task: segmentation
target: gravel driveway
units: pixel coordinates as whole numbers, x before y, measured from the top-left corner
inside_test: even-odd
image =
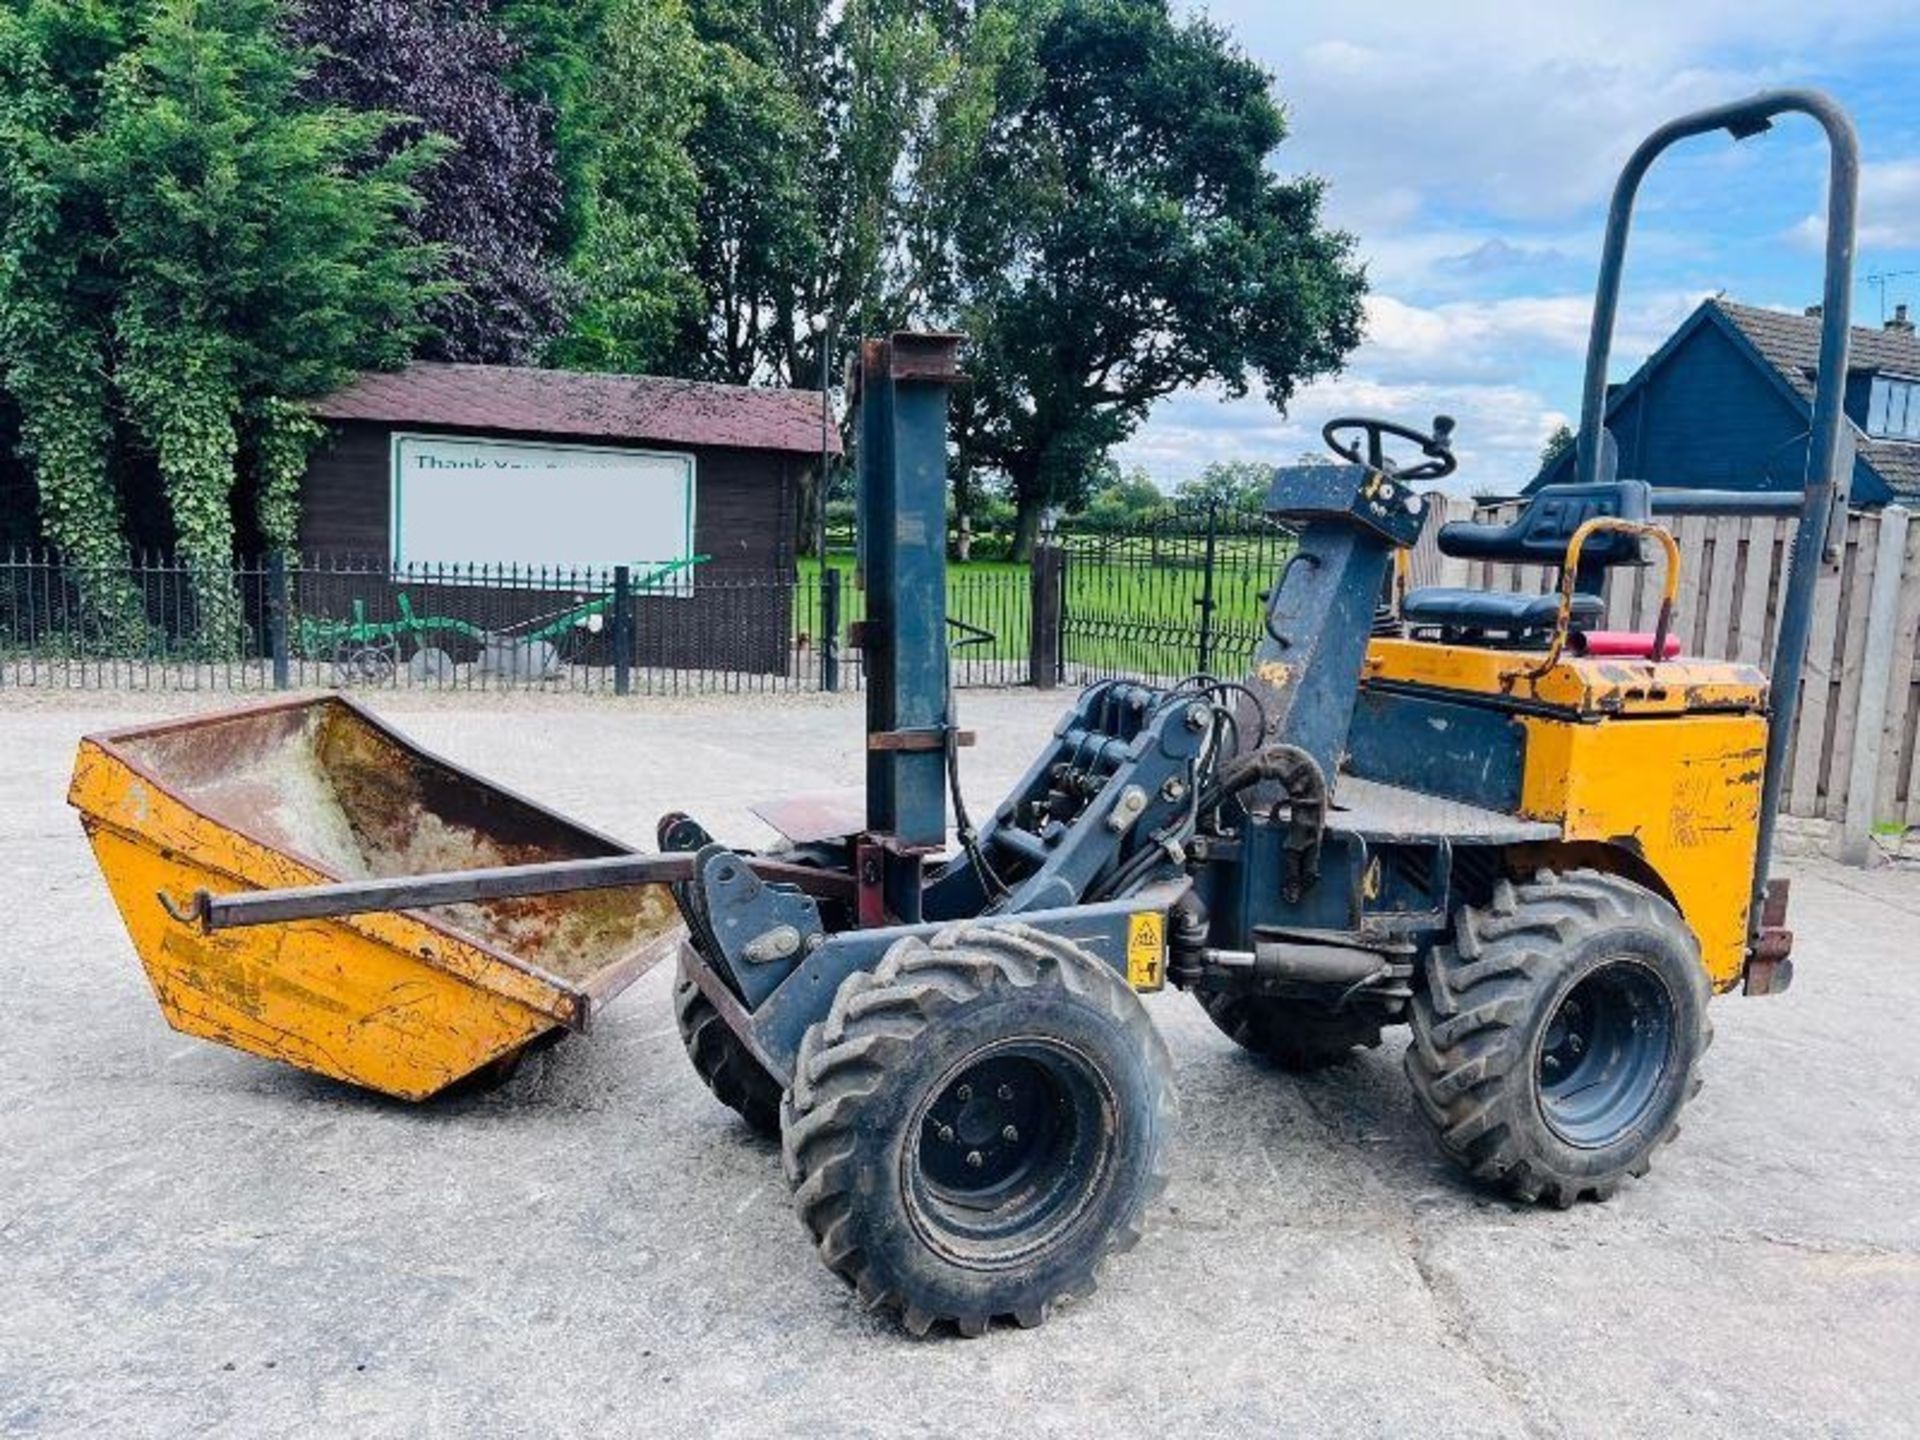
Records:
[[[1181,994],[1149,1001],[1169,1038],[1185,1110],[1172,1185],[1143,1245],[1112,1267],[1098,1295],[1036,1331],[916,1342],[861,1310],[815,1259],[790,1209],[775,1154],[707,1096],[682,1057],[659,970],[608,1009],[595,1033],[533,1058],[504,1091],[408,1108],[173,1034],[162,1024],[62,794],[78,734],[205,702],[152,696],[22,696],[0,696],[0,979],[0,1433],[11,1435],[976,1435],[1393,1434],[1450,1435],[1915,1434],[1920,1424],[1920,970],[1920,878],[1802,862],[1794,879],[1799,982],[1784,999],[1719,1002],[1706,1088],[1651,1176],[1608,1205],[1524,1212],[1474,1192],[1435,1153],[1404,1092],[1396,1041],[1339,1071],[1304,1080],[1280,1076],[1234,1050]],[[545,700],[398,698],[379,707],[428,746],[614,833],[649,842],[657,813],[685,806],[737,843],[766,839],[746,807],[756,798],[859,781],[861,721],[852,699]],[[1020,771],[1065,698],[985,692],[962,696],[965,724],[982,732],[967,779],[981,809]]]

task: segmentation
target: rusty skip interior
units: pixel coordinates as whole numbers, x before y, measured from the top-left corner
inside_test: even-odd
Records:
[[[264,845],[310,864],[334,880],[374,879],[631,853],[629,848],[407,745],[355,706],[333,701],[262,707],[209,719],[122,733],[112,738],[113,748],[192,809]],[[647,885],[435,907],[420,914],[567,982],[583,984],[678,921],[666,887]]]

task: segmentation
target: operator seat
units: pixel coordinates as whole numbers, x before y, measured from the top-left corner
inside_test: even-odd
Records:
[[[1551,485],[1538,490],[1515,519],[1503,525],[1464,521],[1443,525],[1436,540],[1442,554],[1463,559],[1562,567],[1570,539],[1581,524],[1599,515],[1646,522],[1651,516],[1651,488],[1640,480],[1618,480],[1604,483]],[[1462,587],[1425,586],[1409,591],[1401,602],[1401,617],[1410,630],[1439,631],[1442,638],[1497,637],[1510,644],[1552,629],[1557,619],[1560,598],[1557,588],[1540,595],[1494,592]],[[1589,628],[1605,613],[1601,592],[1608,567],[1641,563],[1640,537],[1629,532],[1601,531],[1589,536],[1582,547],[1571,610],[1572,625]]]

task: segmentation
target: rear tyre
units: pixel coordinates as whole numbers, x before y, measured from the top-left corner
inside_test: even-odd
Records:
[[[1290,1072],[1309,1072],[1349,1061],[1357,1051],[1380,1045],[1382,1021],[1377,1013],[1366,1009],[1332,1010],[1303,1001],[1218,991],[1197,990],[1194,995],[1216,1027],[1240,1046]]]
[[[521,1045],[494,1058],[455,1082],[443,1094],[484,1095],[501,1090],[517,1078],[529,1056],[552,1049],[564,1041],[571,1032],[563,1027],[555,1026]]]
[[[693,1068],[716,1098],[735,1111],[754,1132],[771,1139],[780,1136],[781,1087],[741,1042],[689,974],[684,956],[679,963],[673,995],[676,1023]]]
[[[1038,1326],[1056,1303],[1090,1293],[1103,1260],[1138,1241],[1146,1207],[1165,1185],[1163,1158],[1175,1117],[1166,1049],[1136,996],[1108,966],[1067,941],[1011,924],[901,940],[875,969],[844,981],[826,1018],[805,1033],[783,1110],[783,1158],[798,1210],[823,1259],[870,1306],[893,1310],[916,1336],[946,1322],[968,1337],[983,1334],[997,1317]]]
[[[1671,905],[1641,886],[1591,870],[1559,875],[1543,871],[1532,884],[1500,883],[1489,908],[1461,910],[1452,944],[1435,948],[1410,1008],[1413,1042],[1406,1055],[1406,1074],[1443,1150],[1477,1178],[1526,1203],[1544,1199],[1565,1207],[1582,1198],[1608,1199],[1625,1177],[1646,1174],[1654,1151],[1677,1134],[1677,1114],[1700,1086],[1699,1060],[1710,1042],[1709,989],[1694,937]]]

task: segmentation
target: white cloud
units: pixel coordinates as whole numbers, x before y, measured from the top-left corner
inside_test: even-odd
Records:
[[[1355,369],[1384,379],[1432,382],[1513,372],[1519,359],[1544,351],[1575,354],[1584,346],[1591,299],[1578,296],[1524,297],[1500,300],[1450,302],[1431,307],[1416,306],[1389,295],[1372,295],[1366,299],[1366,343],[1355,359]]]
[[[1284,417],[1258,395],[1223,403],[1217,387],[1170,398],[1120,453],[1121,463],[1142,465],[1163,485],[1177,484],[1216,460],[1256,459],[1279,463],[1319,445],[1319,427],[1336,414],[1374,416],[1422,427],[1437,413],[1451,413],[1459,423],[1455,446],[1463,464],[1454,485],[1464,491],[1509,491],[1533,476],[1541,444],[1556,425],[1569,421],[1532,378],[1548,367],[1567,374],[1584,359],[1591,305],[1589,296],[1557,295],[1419,305],[1388,295],[1367,296],[1367,337],[1344,374],[1303,388]],[[1616,376],[1627,373],[1669,335],[1702,296],[1673,291],[1627,306],[1614,346]]]
[[[1892,38],[1914,39],[1912,0],[1855,0],[1849,7],[1807,6],[1805,0],[1348,0],[1339,6],[1276,6],[1271,0],[1217,0],[1202,7],[1275,74],[1291,137],[1275,157],[1283,173],[1314,173],[1328,180],[1327,220],[1357,233],[1374,292],[1367,301],[1367,338],[1350,358],[1348,372],[1303,389],[1284,418],[1257,395],[1220,404],[1216,391],[1169,398],[1120,455],[1166,485],[1218,459],[1286,460],[1319,446],[1319,425],[1337,412],[1425,423],[1437,410],[1459,419],[1458,490],[1511,490],[1531,478],[1542,443],[1577,401],[1601,223],[1621,159],[1661,120],[1774,84],[1821,83],[1851,65],[1881,65]],[[1797,119],[1755,145],[1701,137],[1665,162],[1644,191],[1614,354],[1613,379],[1632,371],[1716,284],[1743,282],[1750,290],[1793,293],[1793,278],[1743,264],[1751,198],[1802,185],[1813,203],[1824,188],[1824,154],[1813,125]],[[1868,164],[1862,197],[1862,245],[1912,248],[1920,240],[1920,158]],[[1787,189],[1762,228],[1783,228],[1802,202]],[[1723,234],[1715,219],[1724,195],[1731,224]]]
[[[1592,301],[1589,295],[1523,296],[1482,301],[1451,301],[1424,308],[1383,293],[1366,297],[1367,339],[1352,359],[1352,371],[1382,379],[1434,383],[1457,379],[1515,378],[1542,361],[1583,357],[1588,341]],[[1705,296],[1692,292],[1669,292],[1628,302],[1616,328],[1613,352],[1629,369],[1660,343]]]
[[[1515,490],[1534,474],[1541,445],[1556,426],[1569,420],[1536,391],[1523,386],[1492,383],[1447,384],[1395,383],[1355,376],[1344,376],[1303,387],[1285,417],[1256,396],[1224,401],[1217,390],[1192,391],[1167,401],[1148,428],[1116,453],[1123,465],[1142,467],[1166,489],[1217,461],[1253,460],[1276,464],[1288,463],[1304,452],[1323,452],[1320,430],[1324,422],[1339,416],[1381,416],[1424,429],[1436,414],[1447,413],[1456,420],[1455,445],[1461,468],[1440,487],[1461,494]]]
[[[1220,406],[1210,394],[1176,397],[1162,406],[1122,456],[1170,483],[1217,459],[1286,459],[1317,443],[1318,423],[1340,408],[1421,424],[1438,409],[1458,417],[1463,488],[1510,489],[1532,476],[1540,444],[1576,400],[1604,207],[1620,163],[1643,135],[1677,113],[1772,85],[1807,83],[1850,57],[1873,61],[1894,34],[1914,34],[1911,0],[1858,0],[1843,11],[1792,0],[1680,3],[1669,0],[1448,0],[1345,0],[1339,5],[1273,5],[1270,0],[1220,0],[1202,7],[1275,75],[1291,135],[1276,157],[1280,170],[1326,177],[1328,221],[1356,231],[1374,291],[1367,302],[1367,337],[1340,378],[1304,388],[1285,418],[1256,397]],[[1698,189],[1728,188],[1746,171],[1782,163],[1815,193],[1818,132],[1794,121],[1775,139],[1737,147],[1705,138],[1685,147],[1650,186],[1635,232],[1626,301],[1614,347],[1616,379],[1658,346],[1712,285],[1737,272],[1739,256],[1684,206]],[[1868,169],[1867,224],[1920,231],[1920,164]]]
[[[1857,240],[1858,248],[1908,249],[1920,241],[1920,157],[1863,164],[1861,172]],[[1794,228],[1791,237],[1807,249],[1817,250],[1825,246],[1826,222],[1824,208],[1807,214]]]
[[[1716,50],[1763,47],[1778,53],[1882,42],[1895,23],[1911,13],[1904,0],[1856,0],[1843,9],[1809,5],[1803,0],[1688,0],[1565,0],[1549,7],[1534,0],[1451,0],[1444,6],[1413,0],[1347,0],[1340,6],[1273,7],[1264,0],[1215,0],[1206,11],[1242,35],[1284,34],[1301,44],[1365,37],[1365,43],[1409,63],[1428,56],[1477,60],[1488,67],[1513,68],[1602,57],[1629,70],[1671,65]]]
[[[1282,168],[1312,170],[1331,179],[1330,209],[1335,219],[1368,232],[1468,196],[1486,214],[1523,219],[1562,218],[1602,203],[1621,159],[1652,126],[1682,111],[1776,84],[1804,83],[1848,55],[1880,55],[1890,35],[1912,32],[1911,0],[1856,0],[1845,7],[1804,4],[1804,0],[1743,0],[1742,4],[1633,0],[1448,0],[1345,0],[1339,5],[1274,5],[1268,0],[1219,0],[1203,7],[1274,73],[1291,117],[1292,137],[1277,157]],[[1703,139],[1686,150],[1712,156],[1715,144]],[[1409,211],[1409,188],[1421,202]]]
[[[1640,71],[1624,68],[1613,55],[1516,64],[1492,46],[1483,57],[1432,49],[1399,56],[1384,44],[1372,53],[1377,79],[1357,82],[1351,45],[1330,65],[1325,47],[1311,47],[1280,75],[1280,86],[1294,120],[1292,137],[1276,158],[1283,169],[1305,169],[1330,177],[1329,217],[1367,234],[1464,201],[1489,216],[1534,223],[1566,220],[1602,205],[1621,163],[1642,135],[1670,116],[1762,87],[1779,78],[1768,71],[1697,67]]]

